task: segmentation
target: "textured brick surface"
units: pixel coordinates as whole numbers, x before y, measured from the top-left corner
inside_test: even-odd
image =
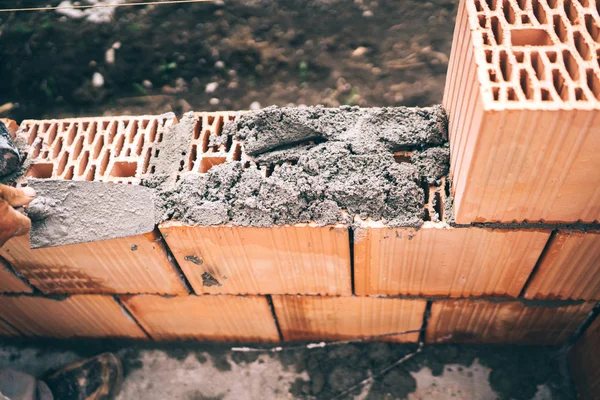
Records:
[[[596,318],[594,322],[586,331],[584,335],[580,340],[571,350],[569,356],[571,371],[571,375],[576,383],[577,388],[580,400],[597,400],[600,396],[600,318]]]
[[[572,232],[565,231],[557,233],[552,239],[546,251],[540,261],[539,265],[526,290],[524,297],[542,299],[569,299],[600,300],[600,232]]]
[[[0,254],[33,285],[45,293],[149,293],[182,294],[187,293],[179,275],[168,260],[166,251],[157,232],[117,239],[32,250],[29,246],[28,236],[17,237],[10,240],[0,250]]]
[[[598,38],[600,19],[592,1],[559,0],[503,1],[462,0],[459,8],[443,104],[450,117],[451,168],[456,222],[463,223],[478,221],[521,221],[572,222],[580,220],[590,222],[600,219],[600,159],[596,156],[600,148],[600,74]]]
[[[359,297],[282,296],[273,296],[273,302],[275,310],[284,339],[288,341],[313,340],[331,340],[356,338],[386,334],[396,332],[421,329],[427,301],[421,300],[412,300]],[[400,342],[418,342],[419,332],[410,334],[387,337],[382,340]]]
[[[402,228],[388,228],[371,224],[357,230],[354,235],[355,275],[355,290],[357,295],[420,295],[462,297],[479,296],[504,296],[517,297],[528,279],[550,235],[549,231],[464,228],[444,228],[427,225],[418,230]]]
[[[122,301],[153,339],[160,340],[192,339],[197,340],[245,341],[278,341],[279,337],[270,307],[265,296],[229,296],[221,295],[164,297],[147,295],[138,296],[123,296]]]
[[[13,328],[2,320],[0,320],[0,336],[5,337],[15,337],[20,336],[20,333]]]
[[[304,224],[299,225],[267,228],[223,226],[206,227],[198,226],[186,226],[172,221],[159,226],[169,247],[196,293],[257,294],[312,294],[351,295],[350,254],[348,229],[342,225],[321,227]]]
[[[511,343],[541,345],[561,345],[570,337],[581,324],[593,308],[594,303],[586,303],[563,306],[540,306],[526,305],[520,301],[500,302],[480,300],[441,300],[433,302],[431,313],[427,328],[426,339],[427,343]]]
[[[7,321],[25,336],[31,336],[61,338],[73,338],[77,337],[92,338],[112,337],[145,339],[146,335],[111,296],[91,295],[77,295],[62,299],[53,299],[29,296],[0,296],[0,317]]]
[[[28,151],[31,157],[32,165],[25,176],[40,178],[50,178],[127,183],[139,183],[142,174],[149,172],[149,162],[155,150],[154,144],[161,141],[165,128],[174,122],[174,115],[157,116],[80,118],[56,120],[26,120],[21,123],[18,135],[26,140],[30,147]]]
[[[31,287],[20,278],[13,273],[9,268],[8,264],[0,258],[0,293],[16,292],[27,293],[33,292],[32,291]]]

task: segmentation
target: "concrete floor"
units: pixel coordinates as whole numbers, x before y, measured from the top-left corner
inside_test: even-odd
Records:
[[[41,378],[48,372],[87,356],[108,350],[116,351],[122,360],[126,377],[118,399],[195,399],[332,399],[365,378],[376,375],[375,379],[342,398],[366,400],[383,399],[435,400],[450,399],[520,399],[527,400],[574,399],[576,395],[557,349],[507,346],[426,346],[420,354],[382,375],[377,372],[414,350],[414,346],[379,343],[345,345],[322,349],[285,351],[280,353],[245,353],[231,352],[228,346],[207,344],[150,345],[94,344],[90,346],[73,343],[50,343],[38,342],[33,345],[20,343],[0,345],[0,368],[8,367],[26,372]]]

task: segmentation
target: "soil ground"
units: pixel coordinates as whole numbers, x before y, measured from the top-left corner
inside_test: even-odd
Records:
[[[233,353],[228,345],[203,343],[153,344],[68,341],[7,344],[0,346],[0,368],[9,367],[19,369],[40,378],[49,372],[81,358],[105,351],[115,351],[122,358],[126,378],[119,399],[124,400],[138,398],[153,400],[170,399],[334,399],[434,399],[504,399],[529,400],[576,399],[561,351],[555,348],[516,346],[425,346],[422,352],[400,365],[380,375],[380,371],[416,349],[415,345],[391,344],[385,343],[349,344],[323,349],[288,350],[278,353]],[[362,380],[374,375],[374,380],[344,396],[338,396]]]
[[[86,18],[76,19],[53,11],[0,14],[0,111],[0,116],[9,116],[15,119],[87,115],[177,112],[177,116],[188,110],[239,110],[268,105],[296,105],[427,106],[441,102],[452,37],[457,0],[227,0],[210,3],[116,8],[109,23],[95,23]],[[61,0],[18,0],[13,5],[25,7],[57,5]],[[103,75],[104,85],[94,88],[92,81],[95,72]]]

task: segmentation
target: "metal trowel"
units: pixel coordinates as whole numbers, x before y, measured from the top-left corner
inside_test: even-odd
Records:
[[[154,195],[153,190],[142,186],[96,182],[46,179],[27,179],[27,185],[36,191],[37,197],[28,205],[27,214],[33,223],[30,235],[30,247],[34,249],[118,238],[152,232],[155,226]]]

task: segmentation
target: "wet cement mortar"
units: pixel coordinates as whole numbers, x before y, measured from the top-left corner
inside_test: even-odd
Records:
[[[286,350],[279,353],[248,353],[232,352],[227,344],[179,343],[164,344],[156,343],[94,341],[32,342],[0,345],[0,368],[10,366],[41,378],[71,362],[106,351],[114,351],[122,359],[125,379],[120,399],[132,394],[149,399],[160,399],[166,389],[171,398],[192,399],[273,398],[316,399],[332,399],[369,376],[375,375],[375,380],[339,398],[348,399],[479,399],[576,399],[575,392],[567,371],[564,353],[555,348],[538,346],[446,345],[426,345],[420,354],[379,376],[378,372],[416,349],[416,345],[410,344],[372,343],[348,344],[326,348]],[[254,347],[269,347],[262,344]]]
[[[427,108],[371,108],[343,107],[334,109],[321,107],[291,108],[272,107],[241,115],[237,121],[226,123],[222,135],[243,141],[245,154],[249,157],[252,165],[246,166],[239,160],[215,166],[204,174],[181,172],[193,134],[193,113],[186,114],[179,124],[172,126],[158,146],[159,154],[150,164],[155,173],[143,179],[143,185],[157,189],[157,222],[170,219],[198,225],[216,225],[230,223],[234,225],[264,227],[315,221],[319,225],[353,222],[351,215],[381,221],[392,227],[419,227],[423,222],[424,186],[437,183],[448,172],[449,156],[446,115],[440,105]],[[411,162],[396,162],[394,152],[413,151]],[[261,167],[273,171],[269,176],[262,175]]]

